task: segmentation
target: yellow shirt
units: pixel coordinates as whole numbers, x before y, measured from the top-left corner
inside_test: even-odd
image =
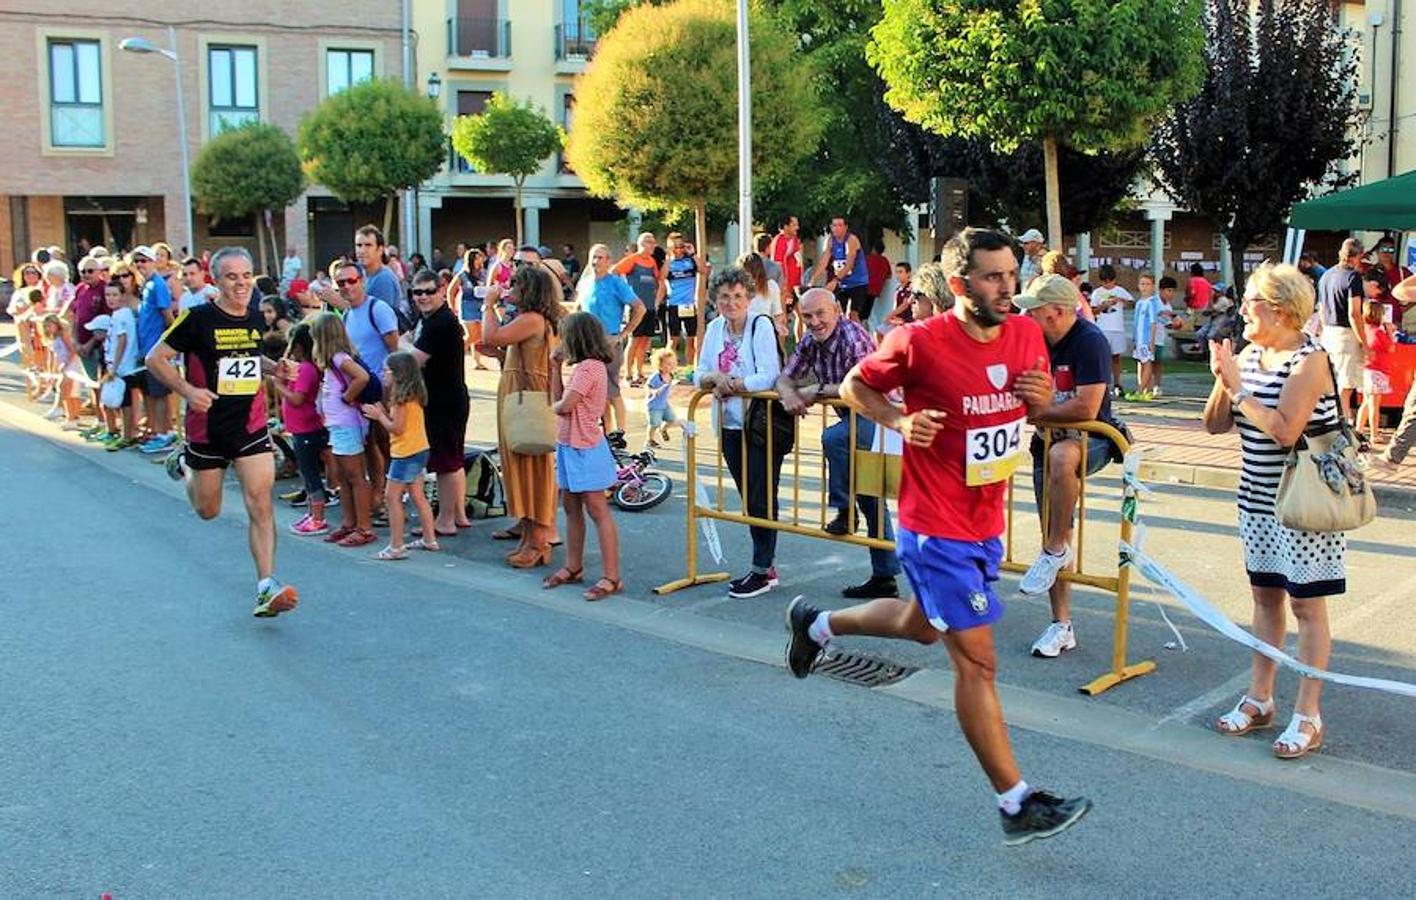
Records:
[[[404,428],[401,434],[390,434],[390,455],[396,459],[407,458],[430,449],[425,427],[424,408],[416,402],[405,402],[400,405],[404,413]]]

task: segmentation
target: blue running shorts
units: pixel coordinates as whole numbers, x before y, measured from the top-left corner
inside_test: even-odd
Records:
[[[1003,553],[1002,542],[996,537],[981,542],[959,541],[917,534],[901,526],[897,540],[897,555],[919,603],[931,624],[941,632],[964,630],[992,624],[1002,618],[1005,608],[991,586],[998,580]]]

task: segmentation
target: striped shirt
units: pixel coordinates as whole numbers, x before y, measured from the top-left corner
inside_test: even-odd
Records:
[[[1241,437],[1241,471],[1237,497],[1239,509],[1251,514],[1273,516],[1276,496],[1288,451],[1246,418],[1238,408],[1233,414]],[[1271,409],[1277,408],[1284,382],[1301,360],[1320,348],[1310,340],[1295,351],[1286,362],[1275,370],[1265,370],[1260,366],[1261,351],[1256,345],[1242,355],[1240,361],[1243,388],[1249,391],[1256,401]],[[1338,420],[1337,395],[1329,393],[1319,399],[1308,420],[1308,427],[1337,425]]]

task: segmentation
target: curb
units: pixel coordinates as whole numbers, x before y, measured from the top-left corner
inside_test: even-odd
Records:
[[[1239,480],[1239,470],[1220,467],[1159,461],[1143,461],[1139,473],[1143,481],[1158,483],[1191,485],[1232,491],[1237,489]],[[1373,492],[1379,508],[1394,510],[1416,511],[1416,488],[1378,483],[1373,483]]]

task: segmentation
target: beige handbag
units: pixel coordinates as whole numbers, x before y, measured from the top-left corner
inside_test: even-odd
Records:
[[[1321,433],[1302,435],[1289,452],[1278,488],[1275,509],[1277,518],[1286,528],[1312,532],[1346,532],[1366,524],[1376,517],[1376,504],[1371,484],[1358,464],[1357,455],[1358,440],[1349,423],[1339,413],[1339,423],[1335,428]]]
[[[520,360],[522,368],[515,370],[520,378],[520,388],[507,394],[503,404],[501,423],[504,438],[510,451],[521,455],[534,456],[546,455],[554,452],[557,444],[557,418],[552,409],[549,391],[528,389],[524,361]],[[548,331],[546,338],[547,367],[550,365],[550,336]]]

